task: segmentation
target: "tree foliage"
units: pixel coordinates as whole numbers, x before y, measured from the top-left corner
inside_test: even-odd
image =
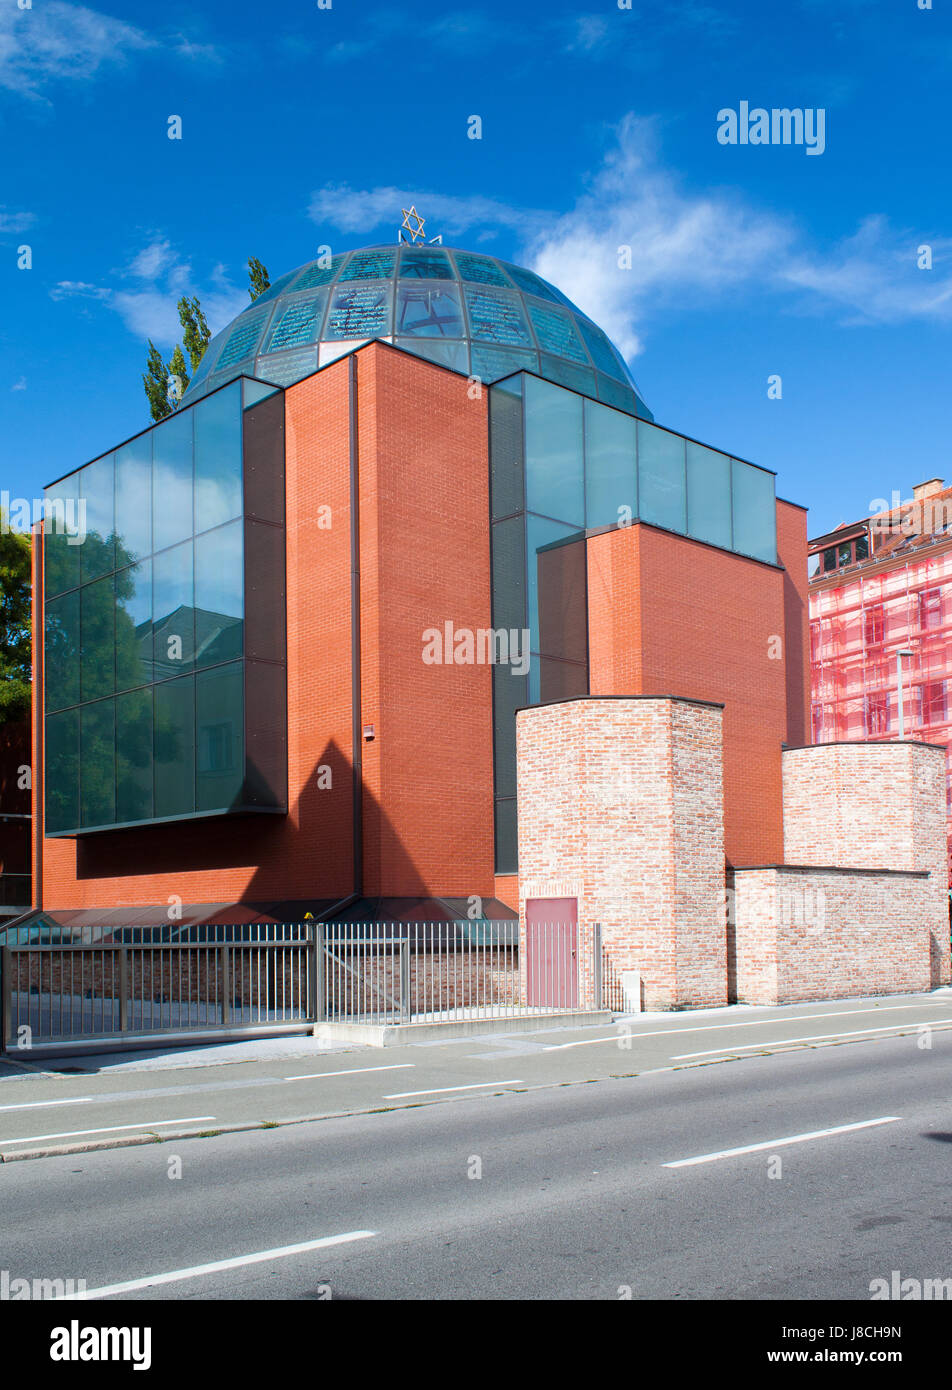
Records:
[[[256,299],[271,286],[269,271],[257,257],[250,257],[248,261],[248,270],[250,285],[249,293],[252,301]]]
[[[171,413],[177,404],[173,392],[170,400],[170,379],[177,376],[181,381],[183,394],[202,359],[212,336],[198,297],[185,295],[178,300],[178,313],[183,332],[184,353],[182,344],[177,344],[167,363],[150,338],[146,371],[142,377],[153,421],[159,421]],[[269,271],[257,257],[250,257],[248,261],[249,291],[252,302],[271,286]],[[187,353],[191,371],[186,367],[185,353]]]
[[[0,528],[0,725],[26,717],[30,707],[32,664],[31,634],[31,541],[29,536],[10,531],[5,525]]]

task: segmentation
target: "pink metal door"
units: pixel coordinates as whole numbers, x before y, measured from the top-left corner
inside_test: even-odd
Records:
[[[577,898],[548,898],[526,900],[526,954],[527,1001],[528,1005],[569,1008],[578,1007],[578,978],[577,959],[578,937]]]

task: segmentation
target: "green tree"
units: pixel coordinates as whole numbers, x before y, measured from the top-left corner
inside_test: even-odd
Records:
[[[250,297],[253,302],[271,286],[269,273],[261,261],[255,257],[250,257],[248,261],[248,270],[250,285]]]
[[[0,513],[0,631],[0,725],[26,717],[30,707],[32,663],[31,642],[31,541],[29,536],[9,531],[5,517]]]
[[[177,344],[167,366],[167,374],[169,378],[176,377],[181,385],[175,404],[181,398],[188,386],[190,378],[181,345]]]
[[[183,328],[183,340],[185,349],[188,353],[192,372],[197,368],[203,356],[211,335],[209,328],[197,297],[183,296],[178,303],[179,318]]]
[[[142,377],[145,392],[149,401],[152,420],[157,422],[171,413],[172,408],[168,399],[168,369],[158,349],[150,339],[146,373]]]

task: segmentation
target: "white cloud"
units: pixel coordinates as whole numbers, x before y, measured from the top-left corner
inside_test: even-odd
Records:
[[[401,209],[414,204],[426,220],[425,233],[427,237],[438,234],[450,237],[479,229],[492,233],[500,228],[509,228],[524,236],[530,235],[543,225],[548,215],[542,212],[517,208],[494,199],[479,196],[463,197],[419,190],[410,191],[392,186],[357,191],[346,184],[329,184],[312,194],[308,215],[319,224],[328,224],[342,232],[357,233],[366,238],[374,229],[386,228],[386,239],[396,241],[396,233],[402,220]]]
[[[25,377],[21,376],[16,382],[14,382],[10,389],[15,392],[25,391],[27,388],[27,382]]]
[[[98,300],[119,314],[128,330],[141,339],[150,338],[162,347],[169,347],[181,340],[182,330],[177,308],[178,301],[183,295],[198,296],[212,334],[228,324],[250,301],[247,291],[232,285],[223,264],[215,265],[206,287],[198,285],[189,263],[181,259],[169,240],[161,234],[154,234],[148,242],[117,275],[118,285],[97,285],[84,282],[61,281],[50,293],[53,299],[83,298]],[[127,287],[128,280],[141,282],[134,287]]]
[[[27,212],[10,213],[0,207],[0,234],[7,233],[19,233],[28,229],[35,221],[35,215]]]
[[[41,0],[32,8],[21,10],[10,0],[0,10],[0,86],[35,98],[44,84],[57,79],[84,79],[93,76],[106,64],[122,64],[131,54],[155,47],[158,42],[136,26],[80,5],[68,4],[61,0]]]

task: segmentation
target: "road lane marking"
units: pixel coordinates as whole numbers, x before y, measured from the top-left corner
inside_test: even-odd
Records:
[[[762,1040],[756,1043],[733,1046],[729,1045],[720,1048],[686,1054],[672,1055],[671,1060],[683,1060],[738,1051],[810,1042],[833,1040],[884,1032],[894,1031],[898,1028],[911,1027],[912,1023],[905,1025],[896,1024],[877,1028],[868,1028],[846,1032],[790,1038],[777,1040]],[[952,1018],[943,1020],[929,1020],[928,1027],[952,1024]]]
[[[60,1099],[43,1102],[34,1102],[0,1106],[0,1112],[8,1112],[28,1109],[47,1108],[52,1106],[88,1103],[93,1101],[94,1097],[77,1097],[79,1098]]]
[[[685,1159],[669,1162],[662,1165],[667,1168],[679,1168],[707,1163],[730,1157],[801,1143],[835,1135],[874,1127],[898,1121],[901,1117],[881,1117],[874,1119],[801,1134],[705,1154]]]
[[[142,1129],[150,1130],[169,1125],[213,1121],[216,1117],[210,1115],[161,1120],[78,1131],[70,1131],[39,1135],[0,1139],[0,1148],[15,1144],[62,1138],[83,1137],[90,1135]]]
[[[283,1246],[246,1255],[114,1284],[63,1296],[66,1300],[86,1300],[94,1298],[101,1298],[226,1271],[257,1263],[262,1263],[316,1250],[374,1237],[378,1232],[366,1230],[358,1230],[338,1235],[321,1238],[293,1245]]]
[[[669,1028],[642,1032],[632,1031],[626,1034],[620,1032],[601,1038],[579,1040],[557,1045],[546,1045],[544,1050],[563,1050],[576,1047],[607,1042],[617,1042],[620,1036],[634,1040],[642,1038],[706,1031],[717,1031],[736,1028],[772,1025],[786,1021],[792,1022],[809,1021],[820,1018],[847,1016],[871,1012],[863,1009],[854,1009],[807,1015],[791,1016],[787,1021],[775,1017],[731,1023],[692,1026],[685,1028]],[[911,1004],[899,1006],[887,1006],[875,1009],[876,1013],[891,1011],[905,1011],[910,1009],[937,1006],[933,1004]],[[624,1022],[619,1021],[619,1029],[627,1026]]]
[[[354,1074],[403,1069],[413,1069],[416,1064],[389,1064],[379,1066],[348,1069],[286,1077],[282,1079],[287,1082],[328,1077],[344,1076]]]
[[[395,1099],[449,1092],[491,1088],[500,1086],[526,1084],[522,1079],[511,1079],[497,1081],[493,1080],[468,1085],[452,1086],[385,1095],[383,1099]]]

